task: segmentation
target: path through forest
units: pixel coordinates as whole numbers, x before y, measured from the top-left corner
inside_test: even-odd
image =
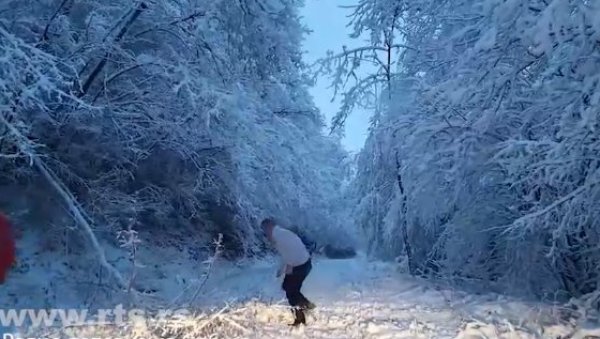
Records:
[[[396,265],[370,261],[361,256],[348,260],[314,259],[313,270],[306,281],[302,292],[318,305],[317,309],[310,313],[307,326],[292,328],[286,325],[292,321],[292,315],[285,301],[280,279],[275,277],[275,262],[261,261],[243,264],[219,263],[214,266],[209,279],[202,290],[200,311],[192,314],[168,319],[164,322],[148,319],[142,323],[133,321],[118,325],[78,327],[69,333],[70,337],[135,338],[168,338],[187,339],[210,338],[321,338],[332,339],[361,338],[449,338],[464,339],[487,338],[542,338],[567,339],[600,338],[600,327],[590,322],[573,325],[562,307],[513,299],[501,295],[475,293],[412,277],[399,271]]]
[[[235,269],[211,281],[212,290],[207,291],[214,303],[225,300],[237,305],[229,310],[230,321],[223,321],[240,327],[239,337],[248,338],[568,338],[584,338],[584,331],[575,332],[572,326],[566,324],[558,325],[560,312],[557,307],[520,301],[494,294],[476,295],[411,277],[399,272],[393,265],[368,261],[362,258],[347,260],[317,259],[302,291],[319,306],[311,315],[308,326],[298,329],[291,329],[285,325],[293,319],[286,306],[283,293],[279,286],[279,280],[274,277],[275,270],[272,264],[264,263]]]

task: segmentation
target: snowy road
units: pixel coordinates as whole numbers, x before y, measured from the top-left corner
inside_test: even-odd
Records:
[[[600,337],[599,327],[588,326],[585,330],[575,331],[571,324],[558,325],[561,312],[557,307],[520,301],[493,294],[475,294],[411,277],[400,272],[392,265],[356,258],[349,260],[317,259],[313,261],[313,270],[306,281],[303,290],[304,294],[319,306],[308,316],[308,325],[293,329],[286,325],[292,321],[292,315],[286,304],[279,279],[274,276],[276,264],[262,261],[236,265],[220,262],[214,268],[200,298],[205,305],[198,305],[200,310],[188,315],[160,321],[140,322],[134,321],[119,325],[71,327],[60,332],[61,336],[120,338],[168,338],[187,339],[210,338],[324,338],[329,339],[364,338],[449,338],[464,339],[487,338],[568,338],[579,339]],[[36,337],[51,337],[45,331]]]
[[[370,263],[363,259],[341,260],[321,260],[315,261],[313,270],[303,289],[304,294],[319,306],[309,318],[308,326],[292,330],[286,324],[292,320],[291,313],[286,308],[283,292],[279,287],[279,281],[274,276],[274,267],[267,263],[229,270],[224,275],[216,271],[216,276],[211,282],[206,296],[209,303],[217,303],[227,300],[236,305],[231,307],[230,322],[243,329],[236,333],[242,338],[558,338],[572,332],[570,328],[552,325],[558,320],[554,310],[549,307],[521,302],[495,295],[471,295],[464,292],[442,287],[398,273],[392,266],[379,263]]]

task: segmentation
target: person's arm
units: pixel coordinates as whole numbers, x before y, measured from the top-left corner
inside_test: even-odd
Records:
[[[278,272],[277,278],[284,274],[290,274],[294,271],[293,270],[292,266],[284,264],[280,267],[280,268]]]
[[[277,272],[276,277],[281,277],[281,275],[285,272],[285,268],[286,266],[282,261],[279,265]]]
[[[290,265],[285,262],[284,257],[282,251],[286,251],[286,243],[289,243],[289,237],[285,234],[272,234],[276,244],[278,243],[284,246],[277,247],[280,257],[280,263],[279,268],[277,272],[277,278],[284,274],[291,274],[293,270],[293,266]]]

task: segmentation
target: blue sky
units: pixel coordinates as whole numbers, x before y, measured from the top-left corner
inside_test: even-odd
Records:
[[[350,47],[362,45],[360,41],[349,38],[350,28],[345,26],[349,23],[348,15],[351,10],[338,7],[342,5],[354,5],[358,0],[305,0],[306,5],[302,12],[304,24],[313,32],[306,37],[303,49],[305,53],[305,60],[310,63],[324,56],[328,50],[341,51],[343,45]],[[346,121],[345,138],[341,141],[347,150],[355,152],[362,148],[367,135],[370,113],[356,110]],[[334,92],[329,87],[328,80],[324,78],[318,81],[315,87],[311,88],[311,93],[317,106],[326,117],[329,122],[334,114],[338,111],[340,101],[330,102]]]

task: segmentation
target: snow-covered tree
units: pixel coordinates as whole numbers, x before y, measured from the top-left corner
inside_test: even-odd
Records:
[[[600,254],[595,244],[598,239],[598,204],[600,200],[597,129],[600,123],[598,82],[600,75],[600,6],[593,1],[577,0],[445,1],[361,0],[353,13],[355,36],[369,34],[368,54],[358,56],[354,50],[328,56],[324,64],[339,60],[334,73],[341,79],[352,77],[356,64],[345,61],[355,59],[380,64],[381,72],[367,88],[385,87],[379,98],[384,113],[376,116],[370,137],[360,157],[356,194],[359,204],[357,217],[371,240],[373,253],[389,256],[408,254],[411,272],[470,278],[541,295],[563,292],[576,296],[598,289]]]
[[[172,235],[186,234],[191,241],[208,244],[222,232],[226,255],[250,255],[262,250],[263,238],[258,223],[261,217],[273,215],[285,222],[315,229],[341,226],[340,211],[331,212],[332,201],[339,197],[345,169],[340,166],[346,156],[337,140],[322,135],[324,124],[307,91],[309,80],[304,73],[300,45],[305,30],[300,23],[298,11],[303,2],[297,0],[241,1],[218,0],[132,1],[45,0],[34,2],[8,0],[0,3],[0,87],[2,91],[0,103],[0,164],[3,181],[15,180],[17,174],[34,179],[39,171],[30,170],[27,157],[35,155],[63,188],[73,207],[85,212],[81,217],[94,226],[95,233],[110,234],[129,227],[133,218],[140,237],[160,242]]]

